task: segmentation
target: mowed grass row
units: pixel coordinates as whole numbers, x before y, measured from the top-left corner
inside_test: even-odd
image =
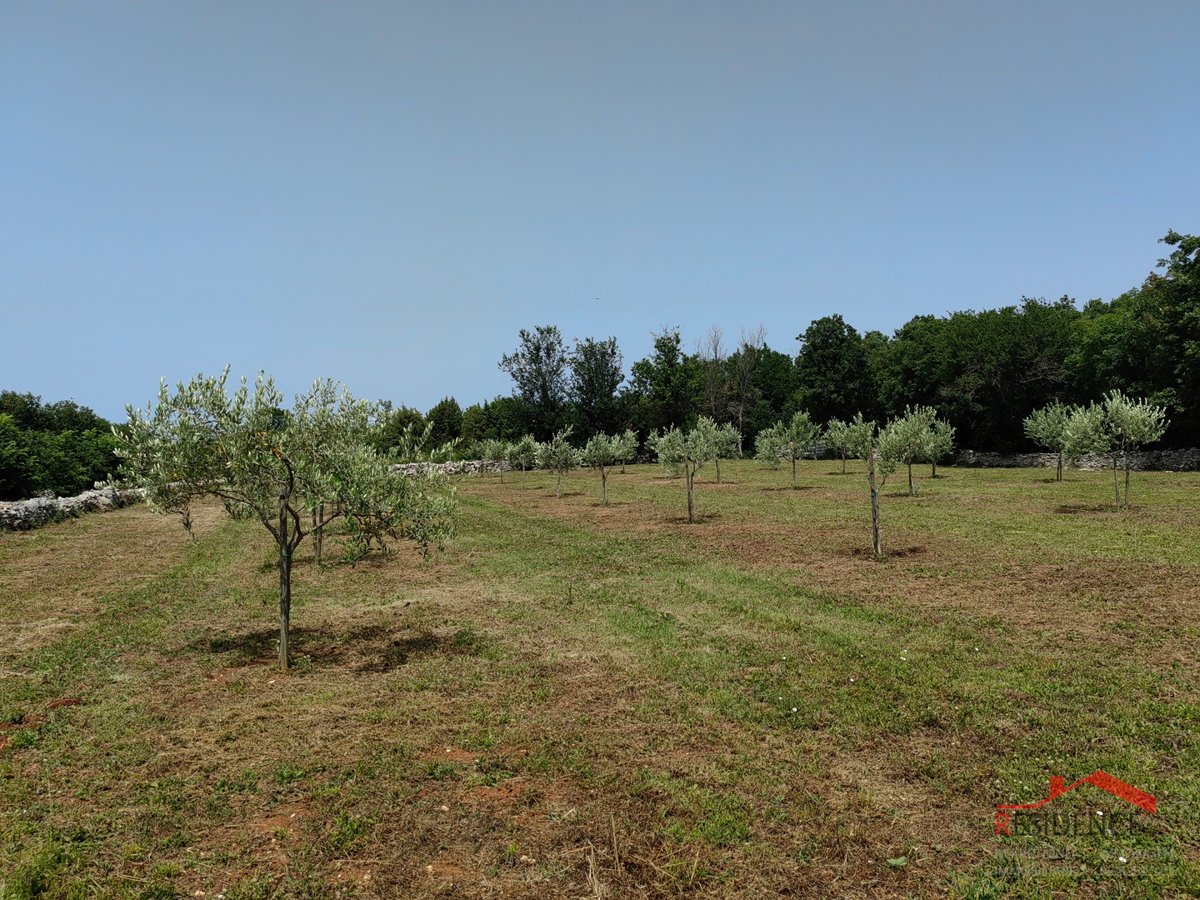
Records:
[[[883,496],[888,562],[871,559],[863,476],[809,461],[797,480],[746,463],[722,466],[725,484],[698,484],[699,524],[685,524],[682,485],[645,466],[611,480],[612,507],[600,505],[598,476],[574,474],[558,499],[550,476],[463,480],[459,536],[430,564],[405,553],[352,566],[299,564],[296,576],[296,667],[284,677],[272,667],[274,602],[270,549],[259,526],[207,518],[196,546],[141,509],[0,537],[0,582],[9,611],[55,624],[0,646],[0,709],[9,746],[0,753],[0,869],[7,896],[223,897],[404,896],[900,896],[1183,896],[1196,885],[1197,716],[1195,474],[1135,473],[1132,510],[1113,510],[1104,473],[1070,473],[1063,484],[1047,483],[1045,472],[948,469],[907,498],[893,479]],[[1159,797],[1160,814],[1139,844],[1170,854],[1168,870],[1137,880],[1083,872],[1006,876],[993,850],[1037,846],[1031,839],[994,839],[993,804],[1041,800],[1052,775],[1074,781],[1101,768]],[[43,602],[36,577],[69,555],[75,562]],[[137,561],[139,547],[157,570],[135,585],[111,554]],[[99,571],[108,591],[84,604],[68,602]]]

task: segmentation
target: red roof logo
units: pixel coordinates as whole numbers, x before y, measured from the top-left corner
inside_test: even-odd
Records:
[[[1033,810],[1041,807],[1062,795],[1085,783],[1090,784],[1153,815],[1157,812],[1156,798],[1103,771],[1098,771],[1066,787],[1063,777],[1050,777],[1049,796],[1042,800],[1029,804],[996,804],[996,835],[1011,834],[1008,826],[1010,817],[1006,810]]]

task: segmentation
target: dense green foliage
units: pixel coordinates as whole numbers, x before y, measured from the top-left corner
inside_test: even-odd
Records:
[[[1109,302],[1093,300],[1080,307],[1068,296],[1055,301],[1027,298],[1000,309],[916,316],[889,337],[875,330],[862,334],[837,315],[818,318],[799,337],[794,357],[767,345],[763,328],[743,334],[732,351],[725,348],[721,331],[714,327],[691,355],[685,351],[679,329],[669,326],[654,334],[650,354],[632,364],[630,380],[623,386],[616,338],[577,340],[575,354],[567,353],[557,327],[521,330],[521,346],[500,364],[516,381],[516,395],[469,409],[463,437],[514,440],[528,432],[542,440],[569,423],[574,428],[572,440],[583,446],[593,436],[634,428],[643,444],[655,431],[692,428],[701,414],[737,429],[742,453],[755,446],[757,434],[804,411],[818,425],[859,416],[882,423],[903,417],[909,408],[926,407],[941,424],[941,441],[976,450],[1029,451],[1043,445],[1024,425],[1034,411],[1054,403],[1080,405],[1098,402],[1112,389],[1163,406],[1171,422],[1162,446],[1195,446],[1200,427],[1200,238],[1170,232],[1161,240],[1175,249],[1140,286]]]
[[[116,471],[115,442],[110,423],[87,408],[70,401],[43,404],[39,396],[0,390],[0,500],[19,500],[49,491],[61,496],[70,496],[91,489],[96,481],[104,480]]]
[[[431,444],[439,445],[457,439],[461,436],[464,420],[464,414],[458,402],[452,397],[447,397],[434,406],[425,416],[426,423],[432,426],[430,437]]]

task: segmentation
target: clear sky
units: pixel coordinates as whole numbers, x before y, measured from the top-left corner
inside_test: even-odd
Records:
[[[80,402],[113,419],[154,396],[160,376],[174,381],[232,366],[235,375],[266,370],[290,393],[321,376],[341,379],[358,395],[428,408],[446,394],[468,405],[512,390],[496,362],[516,347],[518,329],[557,323],[566,338],[617,336],[627,364],[649,354],[652,331],[680,325],[688,347],[714,323],[731,335],[764,324],[772,347],[790,353],[810,320],[837,312],[858,329],[891,332],[914,315],[1005,306],[1027,297],[1111,298],[1140,283],[1166,248],[1155,242],[1169,229],[1200,234],[1200,2],[1174,2],[882,2],[702,2],[458,2],[0,2],[0,387]]]

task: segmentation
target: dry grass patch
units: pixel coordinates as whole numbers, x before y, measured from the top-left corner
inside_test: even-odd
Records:
[[[186,535],[177,521],[156,515],[142,504],[106,513],[68,519],[49,528],[12,532],[0,531],[0,653],[0,658],[54,641],[61,630],[73,628],[101,610],[97,601],[108,593],[133,588],[156,578],[161,571],[179,563],[187,551]],[[218,506],[208,505],[197,512],[196,528],[201,532],[215,528],[222,512]]]

